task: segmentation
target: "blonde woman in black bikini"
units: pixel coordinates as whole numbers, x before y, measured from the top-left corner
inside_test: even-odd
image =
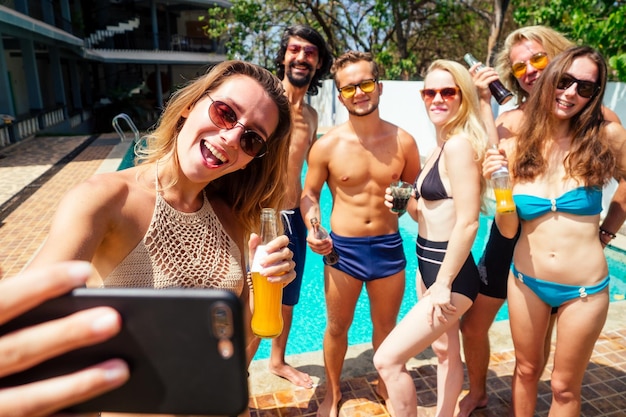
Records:
[[[415,385],[405,366],[406,361],[431,345],[437,356],[437,415],[452,417],[463,382],[463,369],[460,353],[459,319],[470,307],[478,292],[479,280],[478,271],[470,251],[477,233],[484,183],[481,173],[481,164],[487,144],[486,132],[479,118],[478,96],[468,69],[455,62],[438,59],[430,66],[421,92],[430,120],[435,126],[437,146],[429,158],[416,182],[416,200],[411,201],[407,211],[418,224],[417,253],[419,270],[421,275],[419,300],[388,336],[375,354],[374,363],[388,389],[390,412],[395,416],[417,416],[417,402]],[[391,208],[389,189],[385,203]]]

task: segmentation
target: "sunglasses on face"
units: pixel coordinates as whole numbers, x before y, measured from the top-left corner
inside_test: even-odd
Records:
[[[420,90],[421,95],[424,101],[430,101],[434,100],[438,93],[441,97],[445,101],[456,98],[455,97],[460,91],[458,87],[447,87],[440,89],[424,89]]]
[[[305,58],[309,58],[317,55],[318,51],[318,48],[314,45],[305,45],[305,46],[297,44],[289,44],[287,47],[287,51],[295,55],[299,55],[301,50],[305,51],[304,52]]]
[[[526,61],[522,61],[512,64],[511,69],[513,75],[517,78],[521,78],[526,74],[527,68],[527,63],[529,63],[535,68],[539,70],[543,69],[547,66],[549,62],[549,58],[545,52],[540,52],[533,55]]]
[[[238,121],[235,111],[227,104],[221,101],[213,100],[207,93],[207,96],[212,102],[209,107],[209,118],[218,128],[230,130],[239,125],[243,128],[243,132],[240,137],[240,145],[243,151],[248,155],[257,158],[264,156],[267,151],[266,143],[258,133],[252,130],[247,129],[245,125]]]
[[[599,90],[599,86],[595,82],[583,80],[580,80],[568,74],[563,74],[560,78],[557,84],[556,88],[560,90],[565,90],[571,87],[576,82],[576,91],[578,95],[584,98],[590,98]]]
[[[370,93],[375,90],[377,79],[368,79],[364,80],[357,84],[350,84],[337,89],[345,99],[352,98],[356,93],[357,86],[360,90],[365,93]]]

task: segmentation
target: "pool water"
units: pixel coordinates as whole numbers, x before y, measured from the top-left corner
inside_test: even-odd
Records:
[[[287,355],[322,350],[323,335],[326,324],[322,257],[308,249],[302,286],[300,301],[294,308],[293,322],[286,351]],[[417,301],[415,276],[417,268],[417,261],[415,253],[415,243],[417,232],[417,224],[406,214],[400,218],[400,233],[403,238],[404,250],[407,258],[405,294],[400,308],[399,319],[405,315]],[[605,251],[611,275],[610,288],[610,301],[624,300],[626,292],[626,253],[608,247]],[[352,345],[371,342],[372,331],[367,292],[362,290],[356,308],[353,322],[348,335],[349,344]],[[493,217],[481,215],[477,235],[472,250],[475,260],[479,260],[486,244]],[[322,190],[321,199],[322,225],[330,230],[328,225],[331,207],[331,195],[326,186]],[[265,359],[270,357],[271,340],[263,340],[254,359]],[[508,320],[508,308],[506,302],[496,315],[496,320]]]
[[[293,321],[286,352],[289,355],[322,350],[323,335],[326,323],[324,295],[323,264],[322,257],[307,248],[306,261],[300,300],[294,308]],[[400,218],[399,222],[405,254],[407,258],[405,294],[400,309],[399,318],[403,317],[417,301],[415,276],[417,268],[417,262],[415,254],[415,241],[417,233],[417,224],[406,214]],[[610,286],[610,301],[624,300],[626,293],[626,253],[616,249],[605,249],[611,277]],[[372,331],[368,300],[366,291],[362,291],[357,303],[353,322],[348,335],[349,345],[370,343]],[[480,215],[479,228],[472,251],[477,262],[483,251],[491,225],[492,217]],[[329,221],[332,204],[330,192],[324,185],[320,199],[321,203],[322,225],[330,230]],[[271,340],[263,339],[254,359],[266,359],[270,357]],[[133,165],[133,147],[132,145],[121,163],[119,170]],[[506,301],[496,316],[496,321],[509,319]]]

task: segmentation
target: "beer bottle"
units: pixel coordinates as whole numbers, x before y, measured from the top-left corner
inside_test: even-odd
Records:
[[[501,82],[500,80],[496,80],[489,84],[489,88],[493,97],[495,98],[497,102],[501,105],[509,101],[513,96],[512,92],[507,89]],[[479,62],[471,53],[468,53],[463,56],[465,61],[470,67],[474,65]],[[479,69],[486,67],[481,64],[478,68]]]
[[[323,240],[329,237],[329,234],[324,227],[322,227],[317,218],[313,217],[310,221],[315,233],[315,237],[318,239]],[[327,265],[332,265],[336,264],[339,260],[339,256],[336,252],[334,246],[330,253],[323,256],[324,262]]]

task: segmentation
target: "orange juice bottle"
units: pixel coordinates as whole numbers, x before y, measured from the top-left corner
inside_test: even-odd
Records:
[[[261,215],[261,233],[262,243],[257,247],[251,269],[252,277],[254,307],[251,324],[253,333],[259,337],[266,338],[274,338],[281,334],[283,328],[282,309],[282,299],[283,283],[269,283],[267,278],[260,273],[261,268],[260,263],[266,256],[265,245],[277,237],[276,214],[274,208],[263,208]]]

